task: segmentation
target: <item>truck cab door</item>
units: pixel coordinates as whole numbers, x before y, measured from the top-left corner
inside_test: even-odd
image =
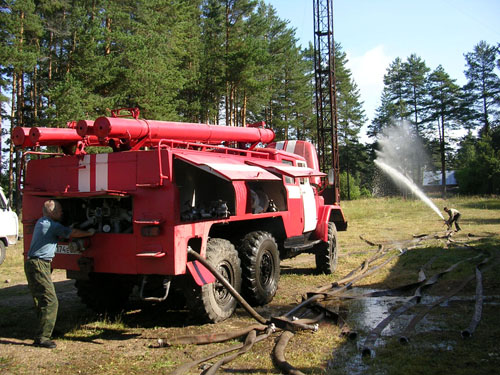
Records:
[[[309,182],[309,178],[300,178],[299,186],[301,192],[302,200],[304,211],[304,233],[315,230],[317,225],[317,211],[315,194],[313,189]]]

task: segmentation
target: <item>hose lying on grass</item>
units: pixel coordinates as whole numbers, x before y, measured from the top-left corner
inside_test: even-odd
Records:
[[[469,283],[476,277],[476,274],[468,277],[463,280],[462,283],[437,300],[433,303],[429,305],[422,311],[415,315],[410,322],[401,333],[399,341],[403,344],[407,344],[409,341],[409,335],[415,328],[415,327],[432,309],[446,301],[455,295],[459,292]],[[476,266],[476,269],[482,269],[482,271],[489,269],[494,266],[497,262],[492,263],[487,266],[484,265],[490,262],[491,258],[486,258]]]
[[[478,255],[460,261],[454,264],[444,271],[436,274],[429,279],[424,279],[416,290],[413,296],[405,301],[404,304],[391,313],[389,316],[384,319],[371,331],[366,339],[362,348],[362,356],[366,357],[367,356],[374,357],[375,353],[374,349],[376,341],[386,326],[395,318],[401,315],[420,301],[423,290],[428,288],[433,285],[444,275],[450,272],[456,268],[461,264],[467,261],[482,256]]]
[[[208,262],[195,252],[189,253],[207,267],[214,275],[230,292],[252,317],[260,323],[237,331],[204,335],[186,336],[160,341],[158,347],[174,345],[197,344],[206,344],[225,341],[245,337],[245,342],[209,355],[204,358],[193,361],[177,368],[173,374],[178,375],[186,373],[189,369],[222,355],[236,352],[221,359],[203,372],[203,374],[215,374],[220,367],[252,349],[255,344],[268,338],[277,330],[281,331],[280,337],[277,341],[273,351],[273,362],[284,374],[303,374],[285,359],[286,346],[294,336],[295,332],[303,330],[317,330],[318,325],[311,325],[321,320],[326,316],[335,321],[342,329],[342,334],[353,338],[357,336],[355,331],[351,331],[341,316],[320,304],[336,299],[338,300],[386,295],[404,295],[407,291],[415,290],[413,296],[407,298],[405,303],[388,317],[378,324],[365,341],[363,348],[369,355],[373,355],[373,349],[375,342],[382,331],[392,319],[406,311],[420,300],[422,290],[436,283],[441,276],[451,271],[463,262],[479,257],[480,255],[462,260],[451,266],[446,270],[435,275],[428,280],[425,275],[424,269],[434,261],[436,256],[420,269],[417,282],[391,289],[369,293],[361,296],[354,296],[347,294],[354,284],[380,270],[396,258],[421,245],[426,239],[446,239],[447,243],[458,244],[450,241],[452,233],[448,232],[444,235],[422,235],[407,241],[386,242],[382,244],[377,244],[362,238],[365,242],[378,248],[373,256],[366,260],[340,280],[326,285],[306,294],[301,303],[280,317],[272,317],[267,319],[256,312]],[[481,315],[481,310],[476,301],[476,312],[467,331],[472,334]],[[295,319],[294,316],[306,316],[314,310],[318,310],[323,312],[314,319]],[[425,314],[418,314],[406,328],[403,334],[408,333]],[[455,295],[477,275],[464,281],[463,286],[455,291]],[[482,268],[484,261],[477,268]],[[398,251],[395,255],[394,250]]]

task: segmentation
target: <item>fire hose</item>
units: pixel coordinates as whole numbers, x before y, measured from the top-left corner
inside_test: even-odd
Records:
[[[298,370],[286,361],[285,355],[284,353],[287,345],[289,341],[294,335],[294,333],[289,331],[284,331],[281,335],[274,349],[273,354],[273,359],[275,364],[282,372],[286,374],[297,375],[305,375],[299,370]]]
[[[239,350],[243,348],[245,344],[238,344],[238,345],[213,353],[203,358],[190,362],[179,367],[171,375],[180,375],[185,373],[191,368],[209,360],[224,354],[231,352],[235,350]],[[257,336],[254,343],[252,345],[263,340],[268,338],[273,331],[272,327],[269,327],[264,334]]]
[[[188,248],[188,254],[197,260],[206,267],[229,292],[251,316],[261,324],[268,324],[268,321],[263,317],[248,304],[234,288],[208,261],[192,249]]]
[[[365,357],[367,356],[374,357],[375,354],[374,349],[375,343],[383,330],[391,321],[412,307],[420,301],[423,290],[428,288],[433,285],[444,275],[450,272],[456,268],[461,264],[465,262],[476,258],[482,256],[482,254],[459,261],[447,269],[434,275],[430,279],[422,281],[422,285],[417,288],[413,296],[410,298],[401,306],[384,319],[371,331],[366,339],[362,348],[362,356]]]
[[[476,284],[475,307],[473,316],[468,328],[462,331],[462,337],[467,338],[471,337],[480,321],[482,313],[483,297],[482,274],[477,266],[475,270]]]
[[[401,314],[419,301],[423,289],[432,285],[444,274],[451,271],[463,262],[482,256],[482,254],[462,260],[451,266],[446,270],[435,275],[428,280],[425,275],[424,268],[433,262],[436,257],[427,262],[419,271],[418,282],[383,291],[378,291],[355,297],[343,294],[356,282],[380,269],[396,257],[405,253],[408,249],[416,247],[421,240],[432,237],[425,235],[418,238],[408,241],[393,242],[394,248],[398,249],[399,253],[391,256],[380,264],[370,268],[373,263],[387,255],[391,247],[379,244],[377,252],[369,259],[364,261],[355,269],[342,279],[329,285],[319,288],[303,297],[303,302],[281,317],[273,318],[267,320],[250,307],[233,287],[218,272],[214,267],[198,254],[191,250],[189,253],[211,271],[216,278],[226,287],[231,294],[250,315],[260,323],[244,329],[228,333],[207,335],[180,337],[171,341],[166,345],[172,345],[193,343],[202,344],[229,340],[246,335],[245,343],[214,353],[207,357],[179,367],[174,373],[178,375],[182,374],[192,367],[216,357],[236,350],[237,352],[220,360],[202,373],[207,374],[213,374],[224,364],[251,349],[254,344],[268,338],[274,330],[274,323],[284,330],[273,351],[274,364],[283,372],[290,374],[303,374],[287,362],[284,354],[286,346],[296,330],[318,328],[310,324],[314,320],[289,318],[307,306],[314,310],[318,309],[325,313],[317,319],[322,319],[325,315],[334,318],[341,324],[345,323],[339,315],[330,311],[317,302],[334,298],[339,299],[371,297],[386,295],[399,295],[416,288],[414,295],[406,300],[404,304],[383,321],[379,323],[366,340],[364,344],[364,349],[368,349],[367,353],[373,355],[373,345],[380,334],[390,321]],[[476,306],[475,313],[467,332],[473,333],[481,316],[482,307],[482,288],[476,286]],[[355,337],[355,332],[352,336],[347,325],[342,328],[342,334],[349,334],[349,337]],[[477,265],[477,271],[484,270],[492,266],[482,267],[486,260]],[[474,278],[479,278],[477,273],[463,282],[461,288]],[[405,332],[413,329],[417,322],[416,318],[412,328],[413,320],[407,327]],[[412,246],[403,250],[400,245],[404,243]],[[266,329],[266,333],[257,336],[257,331]],[[456,288],[455,294],[461,289]],[[481,289],[481,297],[478,296]]]
[[[460,285],[453,289],[445,295],[440,298],[433,303],[427,306],[427,308],[418,314],[414,316],[410,322],[402,332],[399,341],[403,344],[407,344],[409,341],[409,333],[413,331],[415,327],[425,316],[431,310],[435,307],[441,304],[459,292],[470,282],[477,276],[477,271],[476,274],[464,279]],[[476,270],[484,271],[492,267],[496,262],[487,266],[483,266],[489,262],[491,258],[485,258],[481,263],[476,266]],[[461,336],[464,336],[463,331]]]
[[[248,331],[244,344],[240,344],[211,354],[203,358],[185,364],[176,369],[172,374],[175,375],[181,375],[185,373],[190,369],[202,363],[219,356],[237,350],[238,352],[223,358],[210,367],[204,374],[213,374],[224,364],[228,363],[240,355],[245,353],[252,348],[254,344],[259,342],[269,337],[276,330],[274,324],[270,324],[263,335],[256,336],[257,329],[253,329]],[[320,314],[315,319],[299,319],[295,321],[297,326],[301,326],[317,322],[322,319],[324,315]],[[282,350],[286,347],[285,343]],[[290,331],[283,331],[286,332],[290,332],[294,334]],[[225,341],[229,340],[228,337]]]
[[[225,333],[216,333],[214,334],[181,336],[168,340],[162,338],[158,338],[158,347],[167,347],[177,345],[188,345],[192,344],[197,345],[201,345],[213,343],[218,343],[228,341],[245,335],[254,330],[257,331],[265,331],[268,327],[267,325],[255,324],[243,329],[233,331]]]
[[[350,288],[352,282],[347,282],[346,284],[328,293],[317,294],[304,302],[296,308],[285,314],[284,318],[273,318],[270,320],[280,328],[285,329],[282,339],[279,339],[274,352],[276,365],[283,371],[290,374],[302,374],[286,361],[284,355],[284,351],[290,339],[293,335],[293,331],[297,329],[310,329],[317,330],[317,325],[313,326],[309,325],[310,321],[301,319],[297,320],[292,320],[286,319],[301,308],[306,306],[317,300],[324,299],[326,294],[332,296]],[[188,253],[205,266],[228,290],[231,294],[253,318],[262,323],[268,323],[268,321],[259,314],[252,308],[214,267],[202,257],[191,249],[188,249]],[[357,281],[366,276],[376,271],[389,262],[396,256],[403,254],[403,252],[399,253],[368,272],[367,271],[370,263],[380,259],[384,252],[383,246],[380,246],[378,252],[371,258],[360,266],[361,273],[352,272],[345,278],[340,281],[345,282],[349,277]],[[223,352],[219,352],[203,359],[192,362],[178,368],[174,374],[182,374],[190,368],[206,361],[210,359],[234,350],[241,350],[248,345],[240,345]],[[194,339],[187,337],[175,342],[205,342],[215,338],[214,337],[207,336]],[[218,362],[218,366],[214,367],[215,371],[223,364],[228,362],[242,353],[238,352]],[[219,335],[219,339],[227,340],[229,336],[235,338],[235,333],[231,334],[223,334]],[[319,321],[325,315],[321,314],[317,319]],[[326,291],[329,287],[321,289]]]
[[[248,333],[243,346],[235,353],[229,356],[225,357],[221,359],[211,366],[209,370],[205,372],[205,375],[214,375],[221,366],[228,363],[234,359],[238,356],[247,352],[252,348],[256,341],[256,332],[257,331],[253,330]]]

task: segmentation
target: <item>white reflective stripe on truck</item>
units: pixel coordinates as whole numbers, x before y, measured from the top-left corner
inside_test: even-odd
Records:
[[[91,156],[89,155],[85,155],[83,159],[79,160],[78,179],[78,190],[81,192],[89,192],[90,190],[90,162]]]
[[[96,178],[96,185],[95,190],[98,191],[104,190],[108,190],[108,154],[107,153],[103,154],[96,154],[96,166],[95,170]]]
[[[108,154],[85,155],[83,159],[79,161],[78,178],[78,191],[84,192],[108,190]]]

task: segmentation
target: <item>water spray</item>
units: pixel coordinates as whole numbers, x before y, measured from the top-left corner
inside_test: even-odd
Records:
[[[394,168],[383,162],[375,159],[375,164],[391,177],[394,181],[399,182],[404,184],[417,196],[425,203],[437,213],[442,220],[445,220],[443,216],[439,210],[433,202],[419,189],[415,183],[414,183],[401,173]]]

